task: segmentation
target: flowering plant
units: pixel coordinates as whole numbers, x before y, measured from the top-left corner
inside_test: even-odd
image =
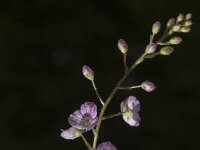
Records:
[[[108,141],[102,143],[97,146],[97,142],[102,121],[108,119],[118,116],[122,116],[123,120],[129,125],[137,128],[140,124],[141,119],[139,115],[140,107],[140,101],[134,96],[128,96],[125,100],[121,102],[120,108],[120,112],[110,115],[104,115],[105,112],[110,102],[115,94],[119,90],[131,90],[136,88],[140,88],[148,92],[151,92],[155,90],[155,84],[149,81],[143,81],[140,85],[124,87],[122,85],[124,81],[137,66],[141,63],[147,59],[153,58],[159,55],[167,56],[171,55],[174,50],[172,46],[180,44],[182,41],[181,37],[171,36],[175,33],[186,33],[190,32],[190,27],[192,24],[192,15],[193,14],[189,13],[184,16],[183,14],[179,14],[177,18],[172,18],[167,21],[166,27],[162,36],[158,40],[154,40],[154,38],[161,30],[161,25],[159,21],[155,22],[152,27],[152,32],[149,43],[146,47],[144,53],[129,67],[126,61],[126,57],[128,50],[128,46],[124,39],[120,39],[117,45],[119,49],[123,55],[124,74],[113,89],[110,94],[106,99],[103,100],[96,87],[94,77],[94,72],[89,66],[85,65],[83,66],[82,71],[83,75],[91,82],[94,89],[97,97],[102,105],[100,113],[97,112],[97,107],[94,102],[86,102],[80,106],[80,109],[76,110],[69,116],[68,121],[71,126],[68,130],[62,130],[61,137],[68,140],[72,140],[76,138],[81,137],[89,150],[118,150],[112,143]],[[94,144],[90,144],[84,136],[84,132],[92,131],[94,136],[93,143]]]

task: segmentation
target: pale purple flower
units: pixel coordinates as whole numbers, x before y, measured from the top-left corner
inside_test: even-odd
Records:
[[[98,145],[97,150],[117,150],[117,149],[112,143],[108,141],[109,142],[104,142]]]
[[[146,81],[141,84],[142,89],[143,89],[148,92],[151,92],[155,90],[155,84],[149,81]]]
[[[69,124],[78,129],[87,131],[92,129],[92,128],[96,126],[98,120],[97,113],[97,106],[92,102],[85,102],[85,103],[81,105],[80,110],[76,110],[75,112],[71,114],[68,120]]]
[[[129,96],[127,99],[121,102],[121,112],[124,114],[122,114],[124,121],[128,123],[129,125],[137,127],[138,125],[139,127],[139,122],[141,121],[140,117],[138,113],[140,109],[140,102],[136,99],[137,98],[133,96]]]
[[[82,131],[73,127],[68,128],[70,129],[64,130],[62,131],[61,136],[61,137],[65,139],[72,140],[78,137],[82,134]]]
[[[89,66],[85,65],[82,67],[82,72],[85,77],[90,80],[94,80],[94,72]]]

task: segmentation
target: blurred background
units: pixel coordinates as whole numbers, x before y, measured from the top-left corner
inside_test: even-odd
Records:
[[[66,129],[70,127],[67,121],[69,114],[79,108],[84,101],[95,101],[100,106],[90,82],[82,76],[81,68],[85,64],[89,65],[95,72],[95,78],[97,86],[103,98],[106,98],[123,73],[122,55],[117,48],[117,39],[124,38],[127,42],[129,47],[128,58],[129,65],[142,53],[149,40],[152,24],[158,20],[165,26],[168,19],[176,16],[181,12],[185,14],[189,12],[193,13],[193,24],[191,34],[180,34],[184,41],[181,45],[175,46],[175,52],[169,57],[160,56],[146,61],[137,68],[126,81],[123,85],[135,85],[147,80],[154,82],[157,88],[154,92],[150,93],[138,89],[131,91],[119,91],[115,96],[106,114],[119,112],[119,103],[130,95],[135,95],[141,102],[141,125],[137,128],[129,127],[121,117],[103,122],[99,142],[110,140],[120,150],[126,150],[130,149],[139,150],[200,150],[200,100],[199,83],[200,72],[199,68],[200,18],[199,2],[194,0],[98,0],[19,0],[0,1],[0,119],[0,150],[66,150],[70,149],[77,150],[87,150],[80,138],[73,141],[67,141],[60,137],[61,129]],[[91,135],[87,132],[86,137],[91,141]]]

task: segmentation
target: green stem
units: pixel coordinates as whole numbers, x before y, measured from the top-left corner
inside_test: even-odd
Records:
[[[125,87],[119,87],[120,90],[129,90],[137,88],[141,88],[141,85],[136,85],[138,86]]]
[[[104,106],[104,102],[99,93],[96,87],[94,80],[92,80],[92,84],[94,88],[96,95],[100,101],[103,106]]]
[[[136,66],[142,62],[143,62],[144,58],[146,54],[147,53],[143,53],[127,71],[124,75],[119,81],[114,88],[108,97],[104,105],[101,110],[98,121],[96,128],[96,135],[94,136],[93,147],[94,148],[96,148],[97,142],[99,131],[101,124],[101,123],[103,119],[103,115],[107,107],[114,95],[117,91],[119,87],[120,87],[123,82],[128,76]]]
[[[123,60],[124,64],[124,68],[125,74],[128,70],[128,68],[126,58],[126,54],[123,54],[124,62]]]
[[[103,120],[110,119],[114,117],[120,116],[124,113],[120,112],[118,113],[106,116],[103,117]]]
[[[91,145],[90,144],[83,135],[82,133],[81,136],[84,142],[88,149],[91,149]]]

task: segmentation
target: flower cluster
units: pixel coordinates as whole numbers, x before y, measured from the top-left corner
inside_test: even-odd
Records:
[[[116,92],[120,90],[130,90],[134,89],[139,88],[147,92],[153,92],[156,88],[154,83],[147,80],[142,82],[138,85],[132,86],[122,86],[123,82],[134,69],[138,65],[146,59],[152,58],[158,55],[170,55],[174,50],[173,45],[177,45],[182,42],[182,38],[177,36],[169,37],[174,33],[179,32],[186,33],[190,31],[190,27],[192,23],[191,19],[193,14],[189,13],[185,16],[180,13],[176,19],[172,18],[168,20],[165,30],[162,37],[158,40],[154,40],[155,36],[161,31],[161,24],[159,21],[155,22],[152,26],[152,32],[150,37],[150,41],[147,45],[145,49],[143,54],[130,66],[128,66],[126,60],[126,56],[128,52],[128,45],[124,39],[120,39],[117,44],[118,49],[120,50],[123,55],[124,70],[124,74],[122,77],[113,89],[110,94],[106,99],[102,99],[102,98],[95,84],[94,72],[89,66],[85,65],[82,68],[82,72],[83,76],[91,82],[94,89],[96,95],[102,105],[101,111],[98,114],[97,105],[93,102],[86,102],[81,105],[79,109],[75,111],[69,116],[68,121],[71,127],[61,132],[61,137],[68,140],[72,140],[81,137],[89,150],[118,150],[111,142],[103,142],[97,146],[97,143],[101,122],[106,119],[110,119],[117,116],[122,116],[123,120],[130,126],[135,127],[139,127],[141,120],[139,113],[140,109],[140,101],[133,95],[128,97],[120,103],[119,112],[111,115],[105,115],[105,111]],[[90,144],[84,136],[84,133],[92,130],[94,138],[93,141],[93,145]]]

